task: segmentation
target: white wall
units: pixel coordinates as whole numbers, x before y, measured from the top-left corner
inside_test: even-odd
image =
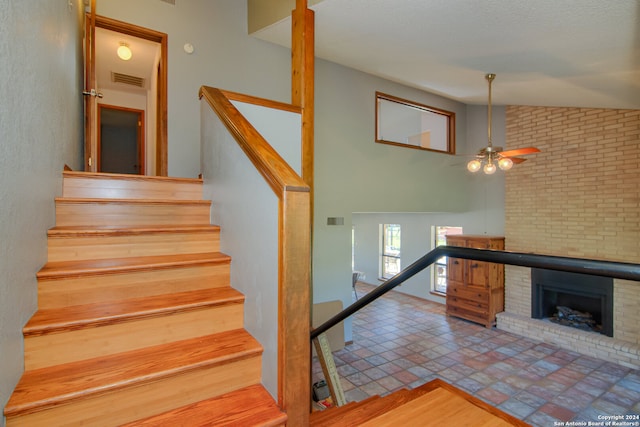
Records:
[[[200,118],[198,92],[201,85],[206,85],[289,103],[291,98],[290,69],[290,50],[247,36],[247,1],[231,0],[200,0],[178,1],[173,5],[156,0],[110,0],[97,2],[97,11],[99,15],[138,25],[168,34],[168,171],[170,176],[196,177],[200,172]],[[189,56],[182,47],[188,42],[194,46],[195,52]]]
[[[466,194],[469,199],[468,208],[463,212],[435,213],[422,212],[408,213],[353,213],[352,222],[355,233],[355,269],[365,273],[365,282],[377,286],[383,282],[378,280],[379,274],[380,246],[380,224],[396,223],[401,225],[401,267],[405,268],[431,250],[433,238],[431,232],[433,226],[462,226],[465,234],[504,235],[504,172],[498,171],[494,176],[487,176],[482,173],[472,174],[466,171],[466,163],[471,157],[464,157],[462,154],[471,153],[487,145],[487,109],[483,106],[467,106],[466,125],[468,137],[467,148],[451,167],[457,174],[466,175],[469,180],[469,190]],[[395,290],[444,304],[444,298],[430,293],[431,285],[431,267],[410,279]],[[505,111],[504,107],[493,107],[493,143],[497,146],[504,146],[505,133],[504,129]]]
[[[147,96],[143,94],[121,91],[110,89],[100,89],[99,92],[103,94],[103,97],[98,99],[98,104],[103,104],[141,110],[145,111],[147,107]]]
[[[37,308],[37,287],[35,274],[46,261],[47,253],[46,230],[54,225],[54,197],[61,194],[62,171],[65,164],[75,169],[82,168],[82,97],[80,93],[82,78],[82,36],[81,32],[82,10],[78,1],[18,1],[0,0],[0,131],[0,281],[0,407],[4,407],[23,370],[23,346],[22,327]],[[0,425],[4,425],[4,418],[0,416]]]
[[[302,154],[301,132],[302,120],[300,114],[242,102],[232,101],[232,103],[238,110],[292,168],[300,177],[302,173]]]
[[[264,347],[262,362],[262,383],[277,400],[278,320],[278,224],[279,201],[269,186],[207,103],[202,101],[201,112],[203,121],[202,138],[202,166],[204,182],[204,198],[213,200],[212,222],[221,226],[221,251],[231,256],[231,285],[245,295],[244,316],[244,326]]]
[[[401,85],[325,61],[318,61],[316,65],[315,218],[313,258],[313,294],[315,303],[339,299],[346,306],[352,302],[351,281],[351,238],[352,212],[449,212],[462,213],[471,210],[475,196],[470,196],[474,180],[466,174],[466,169],[452,166],[461,159],[446,154],[375,143],[375,92],[377,91],[456,113],[456,142],[459,152],[467,152],[467,107],[463,104]],[[327,226],[327,217],[344,217],[344,226]],[[345,340],[351,340],[351,324],[349,320],[345,324]]]

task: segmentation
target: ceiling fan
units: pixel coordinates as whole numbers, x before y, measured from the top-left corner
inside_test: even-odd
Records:
[[[486,74],[485,78],[488,82],[488,145],[480,150],[475,156],[475,158],[467,163],[467,169],[471,172],[478,172],[481,168],[487,174],[494,174],[498,167],[503,170],[509,170],[514,164],[518,164],[527,160],[518,156],[540,152],[540,150],[534,147],[526,147],[518,149],[503,151],[502,147],[494,147],[492,144],[492,134],[491,130],[492,126],[492,83],[496,76],[495,74]]]

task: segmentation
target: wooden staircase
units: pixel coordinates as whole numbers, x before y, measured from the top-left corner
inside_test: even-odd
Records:
[[[413,390],[404,389],[383,397],[375,396],[359,402],[352,402],[340,407],[312,413],[309,424],[313,427],[350,427],[355,426],[366,427],[425,426],[471,426],[500,427],[512,426],[527,427],[528,424],[437,378]]]
[[[261,345],[243,329],[243,295],[230,287],[230,257],[219,252],[219,228],[210,224],[210,202],[202,200],[202,180],[72,172],[64,172],[63,197],[56,199],[56,226],[48,232],[48,262],[38,274],[38,310],[24,327],[25,371],[4,410],[8,427],[19,426],[89,425],[94,426],[195,426],[214,425],[277,426],[285,424],[287,418],[261,384]]]

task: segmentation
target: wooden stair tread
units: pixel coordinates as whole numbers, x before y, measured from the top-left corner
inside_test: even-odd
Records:
[[[414,398],[402,405],[357,424],[363,427],[389,427],[414,423],[421,425],[471,425],[501,427],[513,426],[522,427],[531,427],[527,423],[473,396],[468,393],[441,380],[437,379],[426,384],[428,392]],[[338,426],[342,424],[334,424]]]
[[[86,198],[64,197],[59,197],[54,199],[57,204],[61,203],[70,204],[115,204],[138,205],[210,205],[212,201],[199,199],[134,199],[112,198]]]
[[[189,427],[221,426],[263,427],[284,425],[287,419],[286,414],[280,410],[271,396],[262,385],[257,384],[210,399],[205,400],[151,417],[126,424],[120,427],[145,427],[149,426],[158,427],[171,427],[184,425],[187,419]]]
[[[131,227],[117,226],[57,226],[48,230],[48,237],[55,237],[102,236],[136,235],[145,234],[180,233],[196,232],[209,233],[220,232],[220,227],[216,225],[182,225],[178,226],[168,225],[155,225],[153,226],[135,226]]]
[[[168,183],[171,182],[194,183],[196,184],[204,182],[201,178],[192,178],[174,177],[158,176],[144,175],[124,174],[97,172],[69,171],[63,171],[63,177],[70,178],[90,178],[97,179],[139,181],[151,181]]]
[[[332,419],[353,410],[357,407],[367,405],[376,400],[381,399],[380,395],[374,395],[362,400],[349,402],[343,406],[328,408],[323,410],[312,412],[310,418],[310,424],[314,426],[327,425],[332,425],[331,419]]]
[[[229,363],[233,361],[259,356],[262,352],[261,345],[242,328],[211,335],[141,349],[108,356],[28,371],[24,373],[5,408],[5,416],[16,416],[34,412],[66,403],[76,399],[103,394],[121,387],[142,384],[201,368]]]
[[[469,420],[482,419],[483,425],[502,426],[528,426],[528,424],[453,386],[439,379],[435,379],[417,388],[410,390],[404,389],[381,398],[364,400],[357,405],[347,405],[318,412],[312,413],[310,417],[310,426],[315,427],[324,426],[343,427],[359,425],[368,426],[422,425],[467,425]]]
[[[47,262],[37,274],[37,279],[51,279],[74,276],[89,275],[95,275],[128,272],[195,265],[230,263],[230,256],[217,252],[207,253],[167,255],[91,260],[82,260]]]
[[[314,427],[327,426],[345,426],[358,425],[363,422],[367,421],[403,405],[406,403],[432,391],[434,388],[433,384],[429,383],[414,389],[402,389],[393,393],[377,399],[366,399],[353,406],[347,405],[337,408],[333,408],[311,415],[310,425]]]
[[[49,333],[68,331],[117,323],[197,309],[205,307],[209,307],[244,303],[244,297],[241,293],[231,287],[222,287],[169,294],[143,297],[120,301],[96,303],[67,307],[55,308],[38,310],[23,329],[24,337],[37,336]]]

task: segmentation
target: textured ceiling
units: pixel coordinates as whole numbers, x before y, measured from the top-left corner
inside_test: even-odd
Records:
[[[471,104],[486,103],[487,87],[484,75],[489,72],[498,74],[493,86],[493,99],[496,104],[567,106],[640,109],[640,0],[325,0],[313,6],[316,18],[316,56],[375,75]],[[258,38],[289,47],[291,34],[291,20],[287,18],[253,34]]]

